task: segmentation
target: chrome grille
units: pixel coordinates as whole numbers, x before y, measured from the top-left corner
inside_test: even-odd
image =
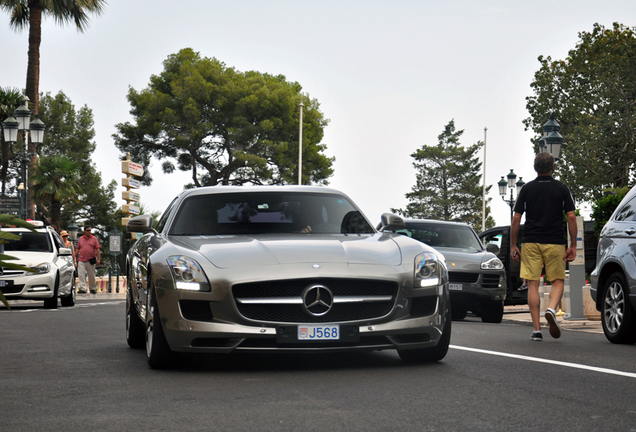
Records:
[[[295,279],[237,284],[232,289],[233,296],[239,313],[247,319],[272,322],[343,322],[377,318],[384,316],[390,313],[394,305],[398,289],[398,284],[392,281],[334,278],[311,278],[309,279]],[[334,298],[334,304],[326,314],[319,316],[314,316],[305,312],[302,302],[302,293],[305,288],[314,284],[324,285],[330,290]]]

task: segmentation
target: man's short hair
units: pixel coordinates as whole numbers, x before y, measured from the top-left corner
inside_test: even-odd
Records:
[[[551,153],[545,152],[541,152],[536,155],[534,162],[534,169],[538,175],[542,175],[549,174],[553,170],[555,161],[554,162],[554,158]]]

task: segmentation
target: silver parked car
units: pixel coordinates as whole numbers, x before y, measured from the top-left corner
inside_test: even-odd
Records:
[[[444,255],[449,272],[450,292],[452,318],[458,320],[464,319],[469,311],[479,315],[483,322],[498,323],[502,321],[504,310],[504,301],[506,297],[506,275],[503,263],[496,255],[485,248],[472,228],[469,224],[445,221],[417,219],[405,219],[405,228],[397,232],[421,241],[436,249]]]
[[[34,232],[24,228],[4,228],[1,230],[17,235],[18,239],[8,241],[4,246],[5,254],[18,259],[7,262],[24,266],[34,271],[30,272],[8,268],[2,268],[0,274],[0,287],[7,300],[27,299],[44,301],[44,308],[57,309],[59,297],[63,306],[73,306],[75,302],[75,269],[70,249],[66,248],[58,234],[52,228],[39,228]]]
[[[334,351],[396,349],[405,361],[439,361],[446,355],[450,341],[451,323],[447,272],[443,257],[425,245],[401,235],[376,232],[348,197],[333,189],[308,186],[259,186],[249,187],[215,186],[188,190],[180,194],[169,206],[153,230],[151,217],[143,215],[132,218],[127,225],[128,231],[145,233],[131,248],[127,258],[128,285],[126,315],[127,343],[134,348],[145,347],[149,364],[153,368],[166,367],[191,358],[194,353]],[[386,230],[405,227],[401,218],[388,215],[383,219]]]
[[[607,339],[614,343],[631,344],[636,343],[636,188],[632,188],[617,207],[613,214],[600,233],[597,252],[596,266],[590,276],[591,282],[590,296],[595,300],[597,309],[601,312],[602,326]]]

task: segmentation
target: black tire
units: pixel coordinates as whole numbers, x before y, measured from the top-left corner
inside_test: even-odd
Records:
[[[482,304],[480,309],[482,322],[487,323],[501,323],[503,318],[504,310],[504,301],[495,301]]]
[[[636,315],[630,304],[628,296],[627,285],[624,277],[622,273],[616,272],[609,277],[604,287],[602,297],[602,310],[601,310],[603,330],[607,339],[612,343],[621,344],[632,344],[636,343]]]
[[[44,308],[47,309],[57,309],[58,305],[58,301],[59,281],[59,273],[56,277],[54,288],[54,292],[52,297],[44,300]]]
[[[144,325],[132,303],[132,295],[129,288],[127,289],[126,304],[126,339],[129,346],[134,349],[142,349],[145,345],[145,330]]]
[[[451,305],[451,314],[452,320],[462,320],[467,317],[467,313],[468,311],[466,307],[462,305]]]
[[[176,356],[170,348],[165,337],[162,326],[156,299],[156,294],[151,282],[151,276],[148,274],[148,304],[147,311],[148,315],[146,324],[145,335],[145,341],[147,358],[149,366],[154,369],[159,369],[168,368],[174,366]]]
[[[445,322],[442,333],[437,345],[431,348],[418,349],[408,350],[409,349],[402,350],[398,350],[398,354],[403,361],[409,363],[417,363],[436,362],[441,360],[446,356],[450,344],[451,334],[451,314],[450,311],[446,313]]]
[[[74,275],[72,279],[71,291],[68,295],[60,298],[61,302],[62,307],[71,307],[75,305],[76,301],[75,280]]]

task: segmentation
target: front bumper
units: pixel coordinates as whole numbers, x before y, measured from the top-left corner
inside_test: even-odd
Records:
[[[506,278],[504,273],[469,273],[453,272],[450,276],[450,298],[452,304],[459,304],[465,306],[469,309],[472,307],[478,307],[480,303],[497,302],[505,300],[507,292]],[[459,286],[462,289],[455,289]]]
[[[398,299],[394,308],[387,316],[372,320],[323,323],[324,325],[338,324],[357,333],[353,341],[337,341],[281,342],[278,332],[287,332],[293,335],[301,322],[259,323],[235,323],[215,321],[212,316],[195,319],[184,319],[183,303],[179,301],[192,296],[172,289],[157,289],[157,299],[161,320],[166,339],[171,349],[177,352],[206,353],[254,352],[273,351],[271,352],[362,351],[392,349],[417,349],[435,347],[441,337],[446,318],[450,319],[450,315],[445,313],[449,306],[448,295],[440,294],[437,287],[420,293],[428,294],[417,298],[428,303],[429,307],[422,308],[415,305],[423,302],[412,299]],[[411,313],[423,315],[414,318]],[[209,322],[201,321],[208,318]]]
[[[35,300],[52,298],[54,294],[56,275],[52,270],[47,273],[35,275],[8,277],[0,278],[0,288],[7,300],[24,299],[35,299]]]

